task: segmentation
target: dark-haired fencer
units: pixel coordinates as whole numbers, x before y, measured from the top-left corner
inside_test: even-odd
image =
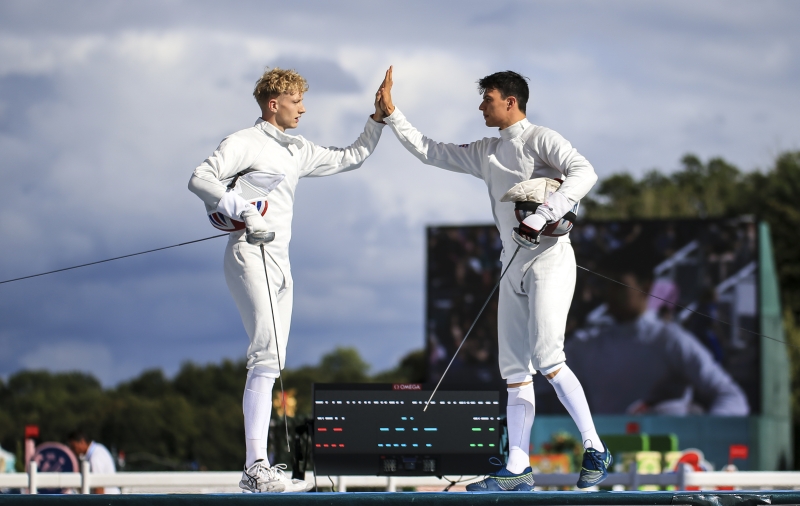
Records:
[[[552,233],[568,213],[577,211],[577,204],[598,180],[593,167],[567,140],[553,130],[530,123],[525,117],[529,91],[525,78],[514,72],[498,72],[477,81],[482,98],[479,108],[487,126],[499,128],[499,136],[460,145],[433,141],[416,130],[392,102],[392,71],[390,67],[378,93],[386,121],[405,148],[425,164],[478,177],[486,183],[495,221],[503,242],[502,263],[507,272],[499,287],[498,330],[500,371],[509,386],[507,415],[510,453],[505,468],[468,488],[475,491],[498,490],[533,490],[533,480],[529,460],[530,435],[535,409],[532,375],[538,371],[546,376],[579,429],[585,449],[578,487],[585,488],[598,484],[606,477],[612,458],[597,434],[581,383],[567,365],[564,350],[564,336],[567,316],[575,287],[576,263],[567,232]],[[535,211],[521,215],[512,201],[516,191],[526,201],[526,181],[530,181],[535,194],[551,187],[535,205]],[[530,247],[521,248],[512,264],[508,264],[519,243]],[[538,178],[549,180],[544,185]]]
[[[325,176],[359,168],[375,149],[383,127],[381,109],[375,103],[375,110],[357,140],[347,148],[323,148],[299,136],[288,135],[285,131],[296,127],[304,111],[303,96],[308,88],[306,80],[295,71],[274,68],[264,73],[257,83],[253,94],[262,111],[254,126],[234,133],[224,139],[214,153],[195,169],[188,186],[206,205],[210,221],[215,227],[231,232],[224,258],[225,279],[239,311],[250,342],[247,352],[247,377],[243,400],[246,446],[246,459],[240,487],[247,492],[289,492],[310,490],[311,484],[285,476],[285,464],[269,465],[266,451],[274,382],[284,364],[293,303],[293,284],[289,260],[289,247],[295,190],[300,178]],[[266,237],[274,233],[274,240],[263,245],[264,256],[255,238]],[[240,186],[233,183],[240,179],[247,183]]]

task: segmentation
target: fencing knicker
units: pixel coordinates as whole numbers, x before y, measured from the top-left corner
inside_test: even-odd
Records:
[[[280,352],[280,365],[285,367],[286,349],[291,320],[293,300],[293,286],[288,266],[284,270],[273,260],[269,254],[265,255],[275,319],[276,337],[274,333],[270,301],[260,247],[246,243],[244,232],[235,232],[230,235],[224,258],[224,270],[226,282],[239,311],[250,342],[247,353],[247,369],[257,367],[277,379],[279,370],[278,351]],[[270,248],[264,247],[267,254]]]
[[[539,250],[526,254],[522,252],[515,258],[499,288],[498,321],[499,363],[501,376],[510,383],[520,382],[537,370],[547,374],[556,370],[565,362],[564,337],[567,317],[575,288],[576,264],[573,250],[568,238],[562,237],[549,244],[542,243]]]

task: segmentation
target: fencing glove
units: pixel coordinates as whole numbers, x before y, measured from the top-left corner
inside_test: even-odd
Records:
[[[246,239],[248,243],[258,245],[267,243],[273,241],[275,236],[274,232],[268,231],[268,227],[265,219],[252,204],[241,213],[241,217],[245,223]]]

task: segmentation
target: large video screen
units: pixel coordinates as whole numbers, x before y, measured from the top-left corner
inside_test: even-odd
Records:
[[[576,284],[565,335],[567,363],[580,379],[594,414],[641,414],[741,416],[757,412],[760,405],[760,347],[758,309],[758,251],[756,222],[747,217],[721,220],[646,220],[579,223],[570,235],[578,267]],[[490,226],[428,227],[427,301],[426,306],[428,381],[438,381],[500,275],[499,255],[502,247],[496,227]],[[487,383],[502,386],[497,360],[497,299],[495,295],[453,364],[444,383]],[[553,389],[539,373],[535,377],[538,413],[564,413]],[[727,325],[701,315],[733,324]]]

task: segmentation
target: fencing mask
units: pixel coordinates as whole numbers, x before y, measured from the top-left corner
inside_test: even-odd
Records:
[[[515,185],[501,198],[501,202],[515,202],[515,215],[520,224],[526,218],[536,212],[537,208],[547,200],[563,183],[559,180],[542,177],[523,181]],[[577,218],[580,203],[578,202],[559,219],[548,223],[542,231],[541,235],[552,237],[557,237],[565,235],[571,230]]]
[[[258,171],[254,169],[246,169],[232,177],[221,181],[228,189],[236,192],[245,200],[255,206],[262,216],[266,213],[268,208],[267,195],[278,186],[285,177],[285,174],[275,174]],[[245,229],[245,222],[233,219],[215,210],[217,209],[206,204],[206,212],[213,227],[226,232],[231,232]]]

